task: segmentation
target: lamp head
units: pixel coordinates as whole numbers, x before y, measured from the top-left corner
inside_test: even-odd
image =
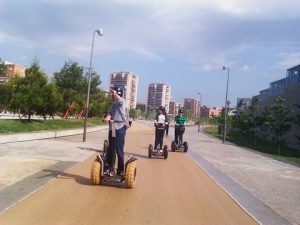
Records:
[[[223,65],[222,69],[225,70],[229,69],[228,65]]]
[[[103,35],[103,30],[102,29],[98,29],[94,31],[100,36],[103,36],[104,34]]]

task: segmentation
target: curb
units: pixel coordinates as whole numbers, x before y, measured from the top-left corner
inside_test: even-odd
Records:
[[[69,136],[83,134],[83,128],[77,128],[75,129],[66,130],[48,131],[42,131],[26,133],[10,134],[0,135],[0,144],[15,142],[18,142],[36,140],[45,139],[62,137],[65,136]],[[106,125],[102,125],[100,126],[88,127],[87,130],[88,133],[107,129],[109,127]]]

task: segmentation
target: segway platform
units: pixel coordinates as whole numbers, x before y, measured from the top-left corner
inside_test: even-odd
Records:
[[[134,188],[136,181],[136,164],[137,158],[136,158],[132,155],[129,156],[128,159],[125,164],[125,171],[123,176],[117,175],[116,170],[110,171],[105,171],[105,168],[106,154],[102,154],[104,155],[97,155],[97,156],[92,165],[91,172],[91,183],[95,185],[102,184],[102,182],[112,182],[119,183],[123,182],[127,188]]]
[[[179,143],[178,146],[174,140],[171,142],[171,151],[173,151],[173,152],[177,150],[184,151],[182,152],[187,152],[188,150],[188,143],[186,141],[182,143]]]
[[[153,146],[151,143],[148,148],[148,158],[152,158],[152,156],[164,157],[162,158],[167,159],[168,157],[168,149],[167,145],[164,145],[162,149],[163,150],[154,150]]]

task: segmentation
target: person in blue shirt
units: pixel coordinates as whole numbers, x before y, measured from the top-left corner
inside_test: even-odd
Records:
[[[110,89],[110,95],[113,101],[103,121],[109,122],[109,147],[107,155],[107,163],[111,171],[113,167],[113,160],[115,152],[115,147],[118,158],[118,166],[117,175],[124,176],[124,147],[126,131],[127,128],[125,114],[125,99],[121,96],[123,96],[123,89],[119,87],[114,87]],[[115,137],[115,145],[113,139],[111,138]]]

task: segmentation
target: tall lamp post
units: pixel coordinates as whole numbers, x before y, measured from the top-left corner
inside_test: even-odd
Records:
[[[226,139],[227,125],[227,104],[228,100],[227,99],[228,95],[228,91],[229,77],[230,70],[229,66],[225,65],[223,65],[222,69],[225,70],[227,70],[228,74],[227,72],[227,78],[226,93],[225,102],[224,115],[225,113],[224,118],[224,125],[223,138],[223,142],[224,144]]]
[[[202,92],[198,91],[197,93],[199,96],[199,113],[198,128],[198,134],[200,131],[200,127],[201,123],[200,125],[201,121],[201,110],[202,96]]]
[[[88,111],[89,103],[90,91],[91,79],[92,61],[93,54],[94,40],[95,34],[98,34],[99,36],[103,36],[103,32],[102,29],[98,29],[93,32],[92,43],[92,45],[90,59],[89,71],[88,82],[87,98],[86,101],[85,110],[84,127],[83,138],[83,142],[86,142],[86,135],[87,125]]]

